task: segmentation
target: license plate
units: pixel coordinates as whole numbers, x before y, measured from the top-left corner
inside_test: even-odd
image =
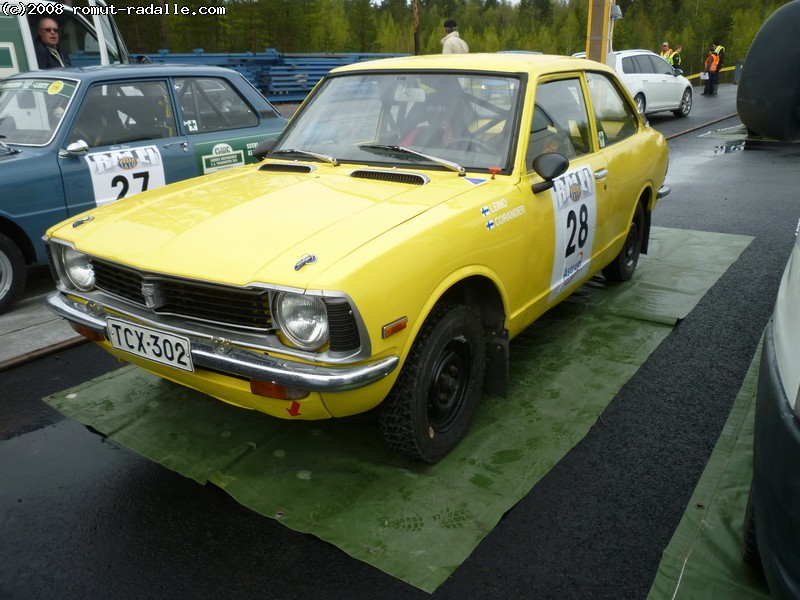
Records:
[[[189,339],[184,337],[170,334],[148,327],[109,317],[107,321],[108,336],[112,346],[117,349],[175,368],[193,372],[194,368],[192,362]]]

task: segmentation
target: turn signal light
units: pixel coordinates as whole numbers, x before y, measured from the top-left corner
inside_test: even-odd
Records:
[[[268,381],[258,380],[250,380],[250,384],[251,392],[257,395],[284,400],[296,400],[304,398],[310,394],[309,390],[294,388]]]
[[[71,327],[79,334],[88,339],[95,342],[101,342],[105,340],[105,338],[103,334],[94,331],[85,326],[77,324],[70,323]]]

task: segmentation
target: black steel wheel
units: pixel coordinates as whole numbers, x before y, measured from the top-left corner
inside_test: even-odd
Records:
[[[637,204],[627,236],[622,248],[619,253],[611,263],[604,268],[602,272],[606,279],[613,281],[620,282],[626,281],[630,279],[635,271],[641,251],[644,235],[644,210],[641,202],[637,202]]]
[[[485,363],[484,335],[479,316],[467,306],[442,303],[433,310],[426,320],[414,343],[398,378],[382,406],[380,424],[385,441],[393,449],[417,461],[435,463],[449,453],[464,436],[480,399]]]

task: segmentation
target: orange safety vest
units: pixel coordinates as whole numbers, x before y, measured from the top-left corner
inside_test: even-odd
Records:
[[[716,72],[718,70],[720,57],[716,53],[712,53],[709,58],[710,58],[710,64],[708,67],[708,71],[712,72]]]

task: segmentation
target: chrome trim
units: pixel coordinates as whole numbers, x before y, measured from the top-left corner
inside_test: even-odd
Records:
[[[657,199],[661,199],[667,196],[671,192],[671,188],[669,186],[663,185],[662,185],[657,194]]]
[[[191,336],[190,343],[192,358],[196,366],[226,373],[233,376],[263,380],[292,387],[320,392],[332,392],[356,389],[378,381],[393,372],[399,363],[399,356],[390,356],[352,367],[340,368],[301,363],[274,357],[236,347],[221,347],[211,339],[199,339]],[[49,294],[46,301],[47,307],[55,314],[98,333],[106,334],[106,315],[92,316],[85,305],[69,299],[58,290]]]

